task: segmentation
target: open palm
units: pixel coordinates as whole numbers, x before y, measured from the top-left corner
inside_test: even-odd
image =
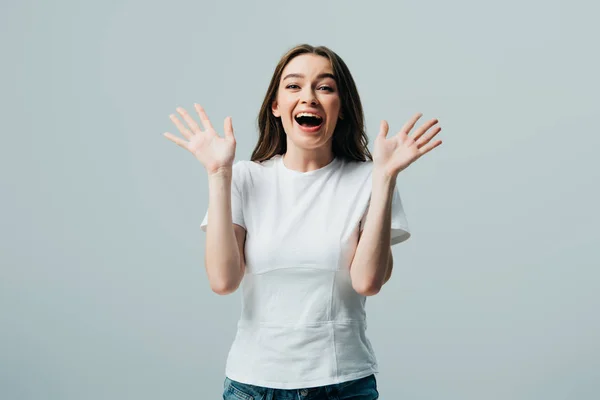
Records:
[[[231,167],[233,163],[235,156],[236,141],[234,136],[231,117],[226,118],[224,124],[224,137],[219,136],[213,127],[204,109],[200,105],[194,104],[195,108],[199,115],[204,131],[200,127],[184,108],[178,107],[177,111],[188,125],[187,128],[174,114],[170,114],[170,118],[187,141],[175,136],[168,132],[164,133],[165,137],[189,151],[203,164],[209,174],[215,173],[220,169],[224,167]]]
[[[411,130],[422,115],[421,113],[417,113],[407,122],[397,134],[389,138],[386,137],[389,129],[388,123],[385,120],[381,122],[380,131],[375,140],[373,157],[374,167],[379,169],[388,175],[394,177],[401,171],[407,167],[419,158],[441,144],[441,140],[430,142],[433,137],[442,129],[438,126],[428,132],[428,130],[438,123],[437,119],[430,120],[419,128],[412,136],[408,136]]]

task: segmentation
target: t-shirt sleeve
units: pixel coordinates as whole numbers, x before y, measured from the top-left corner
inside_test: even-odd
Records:
[[[232,172],[231,198],[232,222],[245,228],[246,230],[243,213],[243,200],[244,174],[245,170],[242,162],[238,161],[233,165]],[[206,232],[206,228],[208,224],[208,209],[207,209],[200,227],[201,227],[202,231]]]
[[[397,185],[395,186],[392,198],[391,221],[391,241],[390,245],[394,245],[407,240],[411,235],[399,192]],[[369,203],[360,221],[360,230],[363,231],[368,212]]]

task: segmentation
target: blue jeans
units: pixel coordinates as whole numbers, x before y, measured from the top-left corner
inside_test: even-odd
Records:
[[[317,387],[301,389],[275,389],[241,383],[225,377],[223,397],[224,400],[374,400],[379,398],[376,379],[374,374],[366,377],[341,383]]]

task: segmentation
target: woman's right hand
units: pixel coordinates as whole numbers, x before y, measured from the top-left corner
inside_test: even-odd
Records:
[[[168,132],[163,133],[165,137],[181,147],[191,152],[203,165],[206,169],[209,175],[216,173],[225,168],[231,169],[232,167],[235,155],[236,141],[234,136],[231,117],[226,118],[224,124],[224,137],[220,137],[213,127],[207,115],[202,107],[195,103],[194,106],[199,115],[204,131],[202,131],[200,127],[193,118],[189,115],[185,109],[178,107],[177,111],[188,125],[189,129],[172,113],[170,118],[187,141],[175,136]]]

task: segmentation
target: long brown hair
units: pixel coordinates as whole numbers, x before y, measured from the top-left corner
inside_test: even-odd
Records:
[[[368,148],[368,139],[364,127],[364,113],[358,92],[355,83],[349,70],[345,63],[335,52],[324,46],[315,47],[307,44],[301,44],[290,49],[281,59],[276,67],[258,116],[259,139],[251,157],[251,161],[261,162],[267,160],[276,155],[285,153],[287,149],[286,135],[281,120],[272,114],[272,105],[276,98],[282,73],[286,65],[294,58],[303,54],[315,54],[326,58],[330,61],[337,84],[341,102],[341,108],[340,115],[343,115],[343,119],[338,119],[333,135],[332,149],[334,156],[348,160],[363,161],[372,160],[372,156]]]

